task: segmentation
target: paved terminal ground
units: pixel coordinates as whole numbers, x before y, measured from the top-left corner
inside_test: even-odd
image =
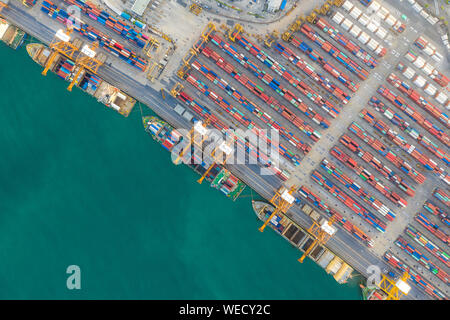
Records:
[[[434,242],[439,243],[438,239],[417,224],[413,218],[427,199],[431,199],[431,193],[435,186],[445,187],[442,181],[428,173],[426,182],[422,185],[413,184],[409,177],[393,168],[403,178],[416,187],[416,196],[408,199],[409,206],[405,209],[398,208],[377,193],[373,192],[394,210],[397,216],[394,222],[390,222],[384,234],[377,232],[361,219],[328,194],[310,179],[311,172],[319,167],[321,160],[326,158],[334,162],[353,179],[371,191],[355,174],[342,167],[328,152],[332,146],[339,145],[339,137],[344,133],[361,142],[346,129],[354,120],[373,135],[379,137],[357,114],[364,108],[371,110],[380,119],[398,131],[388,120],[368,106],[367,102],[381,84],[387,85],[386,78],[395,68],[399,61],[406,61],[403,57],[418,36],[423,34],[441,48],[442,44],[438,35],[429,24],[414,13],[405,0],[398,8],[401,13],[391,5],[397,1],[388,0],[383,2],[397,18],[403,13],[409,17],[406,30],[396,37],[392,32],[389,42],[383,44],[390,49],[375,70],[371,70],[368,78],[346,106],[342,107],[339,117],[333,120],[322,110],[278,76],[237,44],[238,52],[246,55],[262,69],[279,80],[282,85],[290,89],[308,105],[331,122],[331,127],[325,130],[297,111],[299,116],[322,134],[322,138],[315,143],[253,95],[244,87],[240,85],[208,59],[200,55],[197,60],[216,72],[220,77],[233,84],[238,90],[287,128],[309,143],[312,149],[296,168],[284,159],[281,166],[291,171],[291,176],[285,185],[305,185],[336,209],[375,240],[375,247],[370,250],[348,233],[341,229],[327,242],[327,247],[338,255],[364,276],[368,275],[368,266],[376,264],[383,270],[392,270],[380,257],[389,249],[442,291],[448,295],[448,286],[421,267],[415,267],[416,263],[393,243],[408,224],[412,224]],[[201,31],[208,22],[214,22],[219,29],[220,24],[229,22],[226,16],[204,12],[197,17],[175,1],[167,1],[156,9],[146,11],[147,21],[156,16],[154,27],[158,28],[175,40],[177,49],[157,83],[151,85],[145,73],[138,73],[136,69],[107,53],[108,57],[107,63],[99,69],[99,76],[150,107],[160,116],[177,128],[189,128],[192,124],[174,112],[173,108],[180,103],[167,94],[165,100],[161,99],[160,88],[170,89],[178,79],[175,74],[181,59],[198,39]],[[45,16],[40,10],[40,0],[33,9],[27,9],[17,3],[12,3],[4,12],[5,17],[32,35],[47,43],[51,41],[56,30],[63,27],[60,23]],[[257,165],[227,165],[231,171],[265,198],[270,199],[283,183],[277,176],[261,176]],[[295,8],[289,16],[270,23],[262,24],[237,20],[248,34],[264,34],[276,30],[282,33],[297,15],[306,13],[318,5],[317,1],[302,1],[302,5]],[[184,83],[186,92],[211,110],[221,120],[236,128],[243,127],[190,85]],[[269,54],[317,92],[335,102],[328,93],[292,65],[272,48],[263,48]],[[246,74],[252,81],[259,82],[274,98],[289,107],[285,101],[252,75],[210,42],[208,46],[216,51],[236,68]],[[306,230],[313,221],[295,205],[290,211],[294,220]],[[298,31],[297,35],[341,70],[345,69]],[[418,163],[381,137],[381,141],[414,165]],[[409,298],[430,298],[414,284]],[[256,116],[241,109],[250,119],[262,127],[264,125]],[[409,101],[419,111],[435,124],[443,125]],[[448,72],[448,61],[443,61],[437,69]],[[422,149],[418,142],[407,136],[406,140]],[[323,74],[325,72],[318,64],[307,61]],[[354,82],[360,82],[353,73],[345,72]],[[225,93],[215,86],[214,91],[224,97]],[[431,254],[412,242],[420,250],[431,258]],[[234,100],[227,96],[227,100],[235,106],[240,107]],[[191,72],[195,77],[207,81],[197,72]],[[420,132],[425,131],[415,123],[411,125]],[[392,188],[392,183],[382,178],[382,182]],[[55,4],[64,7],[62,0],[55,0]],[[294,49],[292,45],[278,39],[282,44]],[[314,30],[327,40],[334,43],[321,32]],[[338,86],[346,92],[350,92],[339,82]],[[95,25],[101,31],[107,33],[104,27]],[[436,262],[438,266],[446,270],[442,263]],[[430,217],[436,223],[440,223],[436,217]],[[342,8],[332,10],[345,13]],[[184,21],[181,26],[173,21]],[[328,16],[327,19],[332,25],[336,26]],[[297,49],[293,51],[305,58]],[[91,20],[85,19],[90,25],[94,25]],[[254,38],[250,38],[253,43],[258,43]],[[359,164],[364,163],[359,159],[355,159]],[[119,38],[125,45],[126,39]],[[354,58],[356,62],[362,65],[361,61]],[[363,144],[366,150],[370,150],[368,146]],[[86,42],[85,38],[75,35]],[[333,77],[333,83],[338,83]]]

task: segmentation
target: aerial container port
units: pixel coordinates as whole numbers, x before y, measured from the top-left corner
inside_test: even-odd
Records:
[[[384,271],[381,282],[365,291],[373,299],[423,298],[448,300],[448,245],[449,167],[448,66],[439,36],[423,13],[417,14],[406,1],[394,9],[390,1],[348,0],[323,1],[311,12],[301,11],[301,4],[281,20],[289,22],[265,38],[256,24],[244,22],[219,26],[207,21],[208,12],[196,14],[188,8],[185,13],[207,25],[199,35],[189,39],[187,30],[174,30],[160,22],[162,30],[156,32],[154,10],[145,13],[146,20],[130,12],[112,10],[106,4],[79,0],[28,0],[4,5],[1,12],[0,33],[2,40],[13,47],[19,47],[25,36],[23,30],[43,43],[27,44],[27,50],[34,61],[64,80],[91,95],[104,104],[127,117],[138,100],[154,110],[160,117],[143,117],[144,130],[166,150],[177,153],[178,158],[200,175],[200,179],[235,201],[247,185],[267,201],[253,201],[253,209],[263,224],[260,231],[267,225],[297,248],[303,259],[308,256],[340,283],[344,283],[356,272],[368,277],[367,266],[377,264]],[[212,153],[188,154],[177,149],[183,138],[180,128],[186,128],[208,140],[207,129],[216,128],[252,159],[256,159],[256,165],[242,166],[227,162],[229,151],[224,162],[219,163]],[[150,82],[144,79],[154,64],[147,50],[152,41],[149,32],[158,34],[173,46],[177,58],[164,81]],[[230,133],[229,129],[244,129],[257,135],[270,147],[274,140],[263,129],[275,129],[279,134],[279,163],[272,162],[272,155],[238,132]],[[81,9],[78,17],[68,13],[71,5]],[[394,284],[406,282],[409,290],[402,291]],[[272,175],[262,176],[257,173],[262,167]],[[163,8],[170,11],[177,3],[166,3]],[[217,150],[229,150],[232,146],[222,145]]]

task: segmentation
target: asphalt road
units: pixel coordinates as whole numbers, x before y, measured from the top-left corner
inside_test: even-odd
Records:
[[[164,101],[161,96],[160,92],[148,86],[143,85],[111,66],[103,65],[99,70],[98,74],[106,81],[119,88],[139,101],[150,107],[156,114],[177,128],[189,128],[193,125],[172,110],[177,101],[168,95]],[[340,229],[327,243],[327,248],[334,252],[362,275],[368,276],[367,268],[372,265],[378,265],[382,271],[385,268],[391,269],[381,259],[377,257],[348,233]],[[2,15],[8,20],[33,36],[48,44],[52,41],[55,31],[46,26],[43,21],[38,21],[26,11],[24,7],[10,3],[9,7],[3,10]],[[226,165],[229,169],[254,190],[266,199],[270,199],[282,183],[276,176],[262,176],[256,173],[260,167],[253,165]],[[310,226],[311,220],[298,206],[294,206],[289,210],[295,221],[306,230]],[[430,299],[414,285],[407,298]]]

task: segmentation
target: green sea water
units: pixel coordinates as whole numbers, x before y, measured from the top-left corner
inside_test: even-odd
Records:
[[[196,183],[197,175],[185,166],[176,166],[171,163],[169,153],[144,132],[138,107],[126,118],[96,102],[93,98],[76,88],[71,93],[66,90],[68,84],[49,72],[47,77],[40,76],[42,69],[29,58],[24,48],[14,51],[0,43],[0,257],[0,299],[361,299],[356,279],[345,285],[340,285],[320,267],[308,259],[301,265],[297,262],[300,252],[269,228],[262,234],[256,229],[261,225],[252,210],[250,198],[245,197],[233,202],[217,190]],[[81,290],[68,290],[66,286],[66,267],[77,264],[81,269]]]

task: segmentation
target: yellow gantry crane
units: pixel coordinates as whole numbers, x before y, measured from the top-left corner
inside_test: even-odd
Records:
[[[234,42],[236,38],[240,33],[244,32],[244,28],[239,24],[235,24],[233,28],[229,33],[229,39]]]
[[[173,97],[175,98],[179,95],[180,91],[185,87],[179,82],[177,82],[171,90],[170,92]]]
[[[292,195],[297,189],[296,185],[288,189],[282,186],[275,194],[270,201],[275,208],[271,215],[268,217],[264,223],[258,230],[262,233],[267,225],[276,214],[280,212],[284,214],[293,204],[296,198]]]
[[[8,6],[8,5],[0,1],[0,14],[1,12],[3,9],[3,8],[7,8]]]
[[[202,7],[197,4],[198,3],[194,3],[192,4],[191,4],[189,8],[191,12],[198,16],[202,11]]]
[[[176,164],[178,164],[181,159],[184,155],[186,151],[190,149],[193,143],[198,143],[201,147],[203,142],[204,142],[207,137],[207,125],[211,122],[209,121],[211,120],[207,119],[203,122],[201,121],[197,121],[189,132],[189,136],[190,140],[188,144],[183,148],[174,162]],[[200,141],[196,141],[199,136],[201,137]]]
[[[72,27],[68,26],[66,32],[61,29],[57,31],[54,38],[51,42],[50,47],[53,51],[47,62],[43,71],[41,75],[46,75],[54,60],[57,57],[58,53],[64,55],[70,59],[74,58],[75,54],[78,50],[78,47],[74,44],[70,42],[70,35],[72,31]]]
[[[404,295],[406,296],[409,292],[411,288],[406,281],[410,278],[409,272],[404,272],[402,276],[395,282],[387,277],[386,275],[382,274],[382,279],[378,285],[378,286],[383,292],[387,294],[386,300],[398,300]]]
[[[307,255],[308,256],[310,252],[315,249],[317,245],[324,245],[331,237],[337,230],[336,228],[331,225],[336,221],[333,215],[328,221],[324,219],[321,225],[314,221],[310,228],[306,231],[310,234],[316,239],[314,241],[304,253],[298,260],[302,264]]]
[[[236,139],[236,138],[233,134],[231,138],[227,141],[224,141],[217,147],[212,151],[211,155],[214,161],[213,162],[208,168],[205,172],[200,179],[196,180],[200,185],[208,174],[212,170],[216,163],[221,163],[223,158],[223,153],[224,155],[225,153],[225,159],[224,159],[222,164],[225,165],[227,160],[232,154],[234,149],[232,147]],[[216,155],[216,151],[220,151],[220,155],[222,158],[218,158]]]
[[[100,66],[105,62],[102,57],[97,55],[96,50],[99,46],[98,42],[94,42],[91,46],[84,45],[75,62],[78,66],[78,70],[67,89],[68,91],[72,91],[73,87],[77,81],[81,73],[86,69],[96,75]]]
[[[278,35],[278,31],[275,30],[271,33],[266,35],[264,43],[269,49],[275,41],[279,34]]]

